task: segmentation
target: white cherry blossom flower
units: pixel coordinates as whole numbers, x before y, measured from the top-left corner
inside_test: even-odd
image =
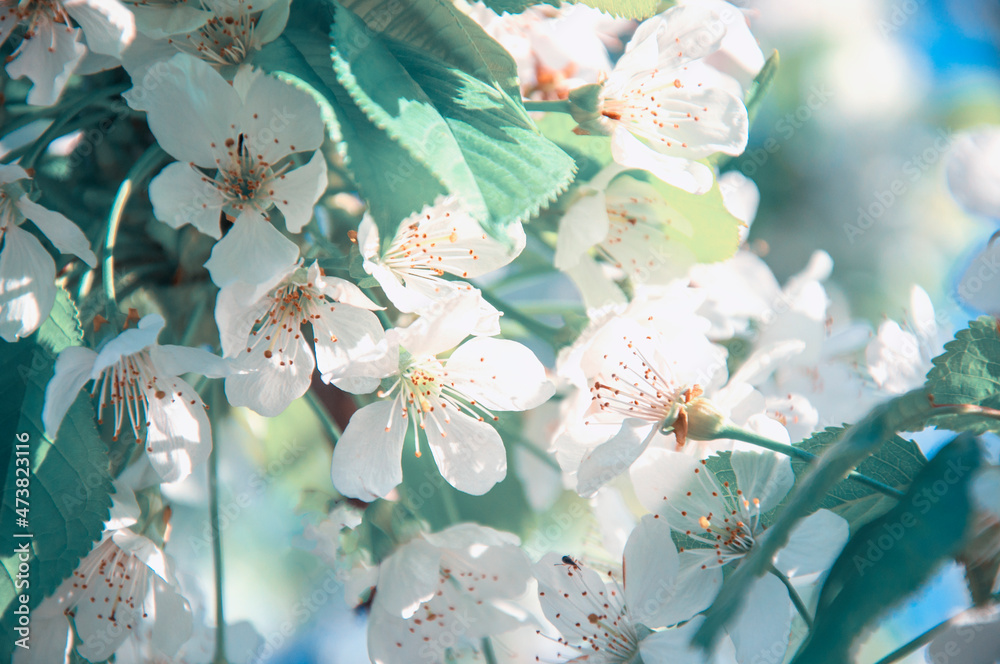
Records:
[[[157,344],[156,340],[165,323],[159,314],[150,314],[140,320],[137,328],[128,329],[106,343],[98,352],[81,346],[69,347],[61,352],[56,362],[54,375],[47,386],[42,418],[48,436],[55,436],[65,415],[86,383],[93,381],[92,396],[98,400],[98,421],[102,420],[106,408],[111,411],[116,439],[127,420],[136,439],[144,444],[151,465],[165,482],[175,482],[187,476],[195,466],[207,459],[212,445],[210,427],[204,404],[194,388],[178,376],[191,371],[210,377],[222,377],[230,372],[229,366],[224,360],[203,350],[181,346]]]
[[[34,83],[26,99],[29,104],[47,106],[57,101],[70,76],[75,72],[88,52],[118,58],[135,36],[135,22],[132,14],[119,0],[3,0],[0,4],[0,46],[4,43],[18,26],[23,26],[22,41],[8,59],[6,71],[13,78],[27,77]]]
[[[401,453],[408,429],[413,428],[418,457],[423,437],[443,477],[456,489],[481,496],[506,476],[506,454],[500,434],[486,421],[497,419],[492,410],[520,411],[536,407],[548,399],[555,390],[546,377],[544,367],[526,346],[507,340],[479,336],[459,345],[471,332],[480,317],[476,295],[460,293],[404,328],[396,328],[386,333],[389,349],[382,364],[393,383],[379,394],[381,399],[355,412],[334,450],[332,480],[341,494],[370,501],[388,494],[402,480]],[[445,360],[437,356],[455,348]]]
[[[646,515],[631,533],[624,549],[623,569],[628,571],[622,587],[609,572],[607,579],[570,557],[548,554],[532,567],[538,581],[539,599],[546,617],[563,635],[557,641],[576,654],[565,661],[593,664],[627,664],[638,661],[648,664],[686,664],[706,661],[706,655],[689,643],[703,618],[693,616],[710,604],[721,586],[722,576],[719,570],[700,569],[694,558],[677,550],[672,540],[670,527],[661,520]],[[685,621],[683,626],[673,626]]]
[[[932,366],[931,360],[943,351],[944,342],[952,338],[948,330],[940,329],[932,302],[926,292],[918,286],[914,286],[911,291],[908,319],[903,326],[893,320],[886,320],[879,327],[877,337],[867,346],[866,355],[869,373],[880,389],[889,394],[901,394],[923,385],[927,374]]]
[[[32,647],[14,658],[18,664],[52,664],[67,661],[68,644],[74,628],[79,638],[78,653],[89,661],[104,661],[113,655],[126,640],[144,627],[149,630],[151,649],[170,661],[192,634],[192,617],[189,604],[182,595],[172,572],[172,562],[159,545],[134,529],[140,515],[140,509],[130,488],[116,480],[116,491],[110,516],[101,539],[67,579],[32,613],[33,629]]]
[[[1000,221],[1000,126],[985,126],[962,134],[956,138],[951,148],[947,164],[947,181],[952,194],[959,203],[971,212]]]
[[[504,609],[503,604],[525,593],[530,575],[530,562],[519,547],[519,539],[512,534],[469,523],[461,523],[436,533],[423,534],[401,546],[381,563],[368,626],[368,646],[370,659],[378,664],[434,664],[446,660],[446,652],[478,649],[481,638],[511,630],[520,624],[519,617]]]
[[[463,209],[460,201],[454,196],[441,196],[431,205],[403,220],[391,242],[383,250],[376,225],[370,216],[366,214],[359,227],[357,239],[364,261],[364,269],[376,279],[393,305],[402,312],[413,313],[462,291],[479,292],[466,282],[444,279],[446,273],[465,279],[477,277],[507,265],[519,255],[526,240],[520,223],[513,224],[508,231],[510,246],[488,236],[479,223]],[[499,310],[480,299],[481,317],[474,334],[494,335],[499,333]]]
[[[273,282],[256,286],[236,282],[221,289],[217,299],[216,312],[224,356],[233,360],[234,373],[226,378],[226,394],[231,404],[249,407],[265,416],[276,416],[307,391],[315,368],[319,369],[323,381],[354,391],[369,392],[377,387],[378,379],[356,374],[351,369],[386,353],[384,330],[372,310],[379,309],[355,285],[344,280],[323,275],[316,262],[306,269],[300,262],[290,266]],[[313,344],[309,344],[305,324],[311,325]]]
[[[769,452],[733,451],[731,460],[736,482],[722,482],[709,471],[704,460],[666,450],[655,449],[632,467],[632,481],[641,503],[676,531],[697,542],[683,551],[696,556],[704,569],[739,563],[765,531],[764,516],[781,502],[794,483],[794,475],[787,457]],[[750,664],[780,643],[782,653],[787,645],[792,616],[792,604],[786,588],[774,575],[765,575],[751,586],[739,615],[728,628],[739,664]],[[829,568],[849,537],[849,527],[844,518],[822,508],[807,517],[793,531],[787,544],[775,555],[773,565],[788,578],[812,576]]]
[[[238,281],[256,285],[270,280],[298,258],[298,247],[273,226],[268,211],[275,206],[282,213],[287,231],[297,234],[311,218],[313,206],[326,187],[326,163],[317,149],[324,139],[324,128],[317,106],[307,94],[261,72],[241,68],[232,84],[205,62],[180,53],[158,67],[159,86],[128,96],[132,106],[146,111],[150,129],[164,150],[181,161],[168,165],[150,184],[150,196],[156,217],[176,228],[190,223],[200,231],[218,240],[206,267],[219,287]],[[306,163],[296,169],[292,154],[312,154]],[[224,212],[234,224],[223,237],[220,220]]]
[[[673,7],[640,25],[600,92],[601,129],[612,136],[612,153],[616,162],[627,167],[646,169],[664,181],[693,193],[705,193],[711,188],[714,177],[710,167],[697,161],[717,152],[737,156],[746,148],[749,126],[747,111],[742,100],[742,87],[736,79],[712,67],[705,60],[720,49],[729,28],[716,7],[698,3]]]
[[[0,335],[6,342],[13,342],[33,333],[48,317],[56,297],[55,264],[51,256],[33,235],[20,226],[29,219],[53,244],[60,252],[75,254],[91,267],[96,267],[96,258],[84,233],[69,219],[34,202],[28,196],[21,182],[30,176],[19,164],[0,165],[0,240],[3,244],[0,260]]]
[[[696,220],[690,219],[673,208],[652,184],[622,172],[622,167],[612,164],[599,173],[587,186],[581,197],[567,211],[560,221],[554,264],[561,270],[572,270],[592,248],[635,284],[664,284],[685,274],[696,261],[695,256],[680,238],[693,235]],[[589,288],[583,283],[581,290]]]

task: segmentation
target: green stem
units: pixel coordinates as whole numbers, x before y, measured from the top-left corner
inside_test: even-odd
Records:
[[[482,638],[482,651],[486,664],[497,664],[497,660],[490,637],[487,636]]]
[[[504,317],[508,317],[522,325],[526,330],[545,341],[554,348],[558,348],[557,337],[562,333],[562,329],[547,325],[523,313],[486,289],[481,289],[483,298],[503,313]]]
[[[818,460],[817,456],[799,448],[772,440],[750,431],[745,430],[735,426],[729,426],[721,429],[714,435],[714,439],[730,439],[742,441],[799,459],[811,464]],[[856,471],[851,471],[847,477],[854,481],[865,485],[893,498],[902,499],[905,494],[898,490]]]
[[[306,398],[307,402],[316,415],[329,439],[332,447],[335,447],[342,433],[341,429],[333,419],[317,395],[311,389],[306,392]]]
[[[779,579],[786,588],[791,599],[796,609],[806,624],[809,630],[812,630],[813,625],[813,621],[808,609],[801,597],[792,585],[788,578],[779,570],[771,564],[770,573]]]
[[[225,624],[223,590],[223,561],[222,556],[221,533],[219,525],[218,468],[218,439],[216,439],[211,450],[208,463],[208,480],[210,523],[212,535],[212,546],[214,573],[215,597],[216,638],[213,664],[227,664],[225,645]],[[212,406],[216,406],[218,400],[213,400]]]
[[[125,208],[134,190],[163,160],[168,155],[155,143],[135,162],[118,189],[108,217],[103,254],[103,283],[109,320],[114,323],[118,313],[114,276],[114,258],[113,254],[120,224]]]
[[[556,112],[571,114],[571,104],[566,100],[545,101],[533,100],[522,100],[524,107],[527,111]]]
[[[442,501],[447,518],[451,524],[458,524],[460,520],[459,512],[452,492],[454,489],[449,485],[443,485],[441,489]]]

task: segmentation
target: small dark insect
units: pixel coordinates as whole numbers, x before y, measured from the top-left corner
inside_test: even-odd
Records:
[[[577,570],[580,570],[580,564],[569,555],[563,555],[561,563],[556,563],[556,565],[562,565],[570,567]]]

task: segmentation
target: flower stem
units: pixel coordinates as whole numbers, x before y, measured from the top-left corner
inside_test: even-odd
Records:
[[[726,426],[716,432],[712,439],[730,439],[742,441],[799,459],[811,464],[815,462],[818,456],[793,446],[775,441],[750,431],[734,426]],[[900,499],[904,498],[904,493],[856,471],[852,471],[847,475],[848,479],[865,485],[893,498]]]
[[[810,631],[813,626],[813,621],[808,609],[801,597],[784,574],[773,565],[771,565],[769,570],[771,574],[778,578],[787,589],[789,596],[798,612]]]
[[[215,439],[209,456],[208,467],[209,512],[212,537],[212,547],[214,574],[215,606],[216,629],[215,636],[215,649],[212,664],[228,664],[225,646],[225,624],[223,590],[224,581],[221,536],[219,521],[218,472],[218,439]],[[218,399],[213,399],[212,406],[216,406]]]
[[[330,440],[331,447],[335,447],[342,433],[341,429],[333,419],[319,398],[317,394],[310,389],[306,393],[306,398],[307,402],[319,420],[325,432]]]
[[[569,101],[565,100],[544,101],[534,100],[521,100],[526,110],[531,111],[550,112],[571,113],[571,107]]]
[[[482,651],[486,664],[497,664],[496,656],[489,636],[482,637]]]
[[[107,318],[114,323],[118,315],[118,311],[114,278],[114,258],[113,254],[120,224],[125,208],[136,186],[142,182],[164,159],[167,155],[158,144],[152,144],[135,163],[129,171],[117,191],[107,222],[107,227],[103,249],[103,285],[106,298]]]

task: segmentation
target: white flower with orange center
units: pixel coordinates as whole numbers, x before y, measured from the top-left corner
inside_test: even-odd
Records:
[[[412,313],[452,296],[459,291],[479,292],[465,281],[445,279],[446,274],[466,279],[478,277],[509,264],[525,246],[524,231],[518,222],[508,228],[509,245],[489,237],[480,224],[466,212],[456,196],[438,197],[435,202],[401,222],[395,235],[386,247],[382,248],[377,228],[371,217],[366,215],[359,227],[357,239],[364,261],[364,269],[376,279],[393,305],[402,312]],[[474,333],[488,335],[499,334],[499,312],[484,300],[480,300],[481,316]]]
[[[223,359],[203,350],[181,346],[157,344],[156,340],[164,325],[163,317],[151,313],[140,320],[137,328],[126,330],[106,343],[99,352],[80,346],[68,347],[60,353],[55,366],[55,374],[47,386],[42,418],[48,435],[54,438],[65,415],[86,383],[93,382],[92,395],[98,401],[98,421],[102,421],[107,408],[113,418],[114,435],[116,440],[127,421],[136,440],[144,445],[151,465],[165,482],[177,481],[189,475],[192,469],[207,458],[212,446],[210,427],[204,404],[192,386],[178,376],[189,371],[211,377],[226,376],[231,370]]]
[[[120,481],[115,481],[114,502],[102,538],[65,581],[32,612],[33,628],[32,648],[13,660],[19,664],[30,662],[62,662],[66,659],[67,647],[75,629],[78,654],[90,661],[104,661],[111,657],[130,636],[134,636],[145,623],[151,631],[151,641],[157,653],[170,660],[192,634],[192,617],[189,604],[181,594],[172,572],[171,561],[159,545],[137,531],[140,509],[132,490]]]
[[[0,257],[0,335],[6,342],[14,342],[31,334],[48,318],[56,297],[56,265],[50,255],[36,237],[20,227],[26,220],[30,220],[60,252],[75,254],[91,267],[96,267],[96,257],[85,234],[70,220],[60,213],[49,210],[30,199],[21,182],[29,178],[29,174],[17,164],[0,165],[0,242],[4,243]]]
[[[11,78],[27,77],[34,83],[27,97],[28,104],[48,106],[56,102],[69,79],[88,52],[118,58],[135,36],[135,23],[133,15],[117,0],[1,0],[0,5],[0,46],[21,26],[21,43],[8,58],[6,70]]]
[[[705,460],[662,449],[653,449],[631,468],[632,483],[642,504],[691,543],[682,550],[695,557],[704,570],[739,564],[765,532],[771,510],[776,508],[794,484],[794,475],[788,457],[771,452],[733,451],[731,461],[735,481],[722,481],[710,471]],[[791,620],[792,603],[785,584],[770,573],[756,581],[749,591],[740,614],[727,629],[735,646],[737,662],[748,664],[773,651],[774,644],[787,646]],[[830,568],[849,537],[849,526],[843,518],[828,510],[820,509],[804,519],[792,533],[787,544],[775,555],[773,566],[789,579],[815,580],[815,575]]]
[[[298,258],[298,247],[273,226],[270,210],[275,207],[282,213],[287,231],[297,234],[312,217],[313,206],[327,186],[327,170],[323,155],[315,151],[324,140],[324,128],[317,106],[307,94],[258,71],[242,67],[231,84],[208,64],[185,54],[178,54],[158,67],[159,84],[151,90],[134,89],[125,95],[133,106],[146,111],[150,128],[163,150],[181,161],[168,165],[150,183],[149,192],[156,217],[176,228],[189,223],[218,241],[205,265],[219,287],[238,281],[256,285],[269,281]],[[305,164],[296,168],[295,153],[312,154]],[[231,219],[234,225],[222,236],[221,219]]]
[[[538,581],[539,599],[545,616],[560,633],[557,642],[565,648],[566,661],[593,664],[692,664],[706,661],[706,655],[689,644],[702,619],[695,616],[713,601],[721,584],[721,576],[702,569],[689,557],[678,553],[672,540],[669,525],[647,515],[632,531],[625,546],[623,561],[623,586],[609,572],[606,579],[572,557],[548,554],[532,567]]]
[[[308,389],[314,369],[318,367],[323,381],[355,392],[369,392],[378,386],[378,378],[370,377],[364,370],[366,358],[370,361],[385,355],[386,346],[383,328],[371,310],[378,309],[355,285],[341,279],[324,276],[315,261],[309,269],[297,263],[289,267],[276,282],[255,287],[239,282],[221,289],[217,300],[216,313],[224,355],[233,359],[234,374],[226,378],[226,394],[232,405],[247,406],[265,416],[276,416]]]
[[[502,439],[491,423],[495,418],[492,411],[522,411],[538,406],[549,398],[555,389],[546,377],[544,367],[527,347],[509,340],[480,337],[458,344],[469,335],[479,319],[478,299],[472,294],[460,293],[414,321],[409,327],[390,330],[386,335],[389,347],[382,366],[392,367],[385,375],[390,376],[391,385],[378,393],[381,399],[356,411],[335,448],[333,460],[333,483],[342,494],[370,501],[386,495],[402,481],[401,454],[408,430],[413,429],[417,456],[423,443],[429,447],[442,475],[453,487],[476,496],[486,492],[506,476],[506,454]],[[438,356],[453,348],[446,360]]]
[[[716,4],[699,3],[674,7],[640,24],[599,94],[600,130],[612,136],[612,153],[616,162],[626,167],[646,169],[666,182],[693,193],[705,193],[712,187],[713,175],[711,167],[697,161],[718,152],[735,156],[741,154],[747,145],[749,120],[742,98],[742,87],[736,79],[704,62],[719,50],[730,27]],[[760,54],[759,48],[751,41],[751,48]],[[726,4],[732,12],[739,11]]]

